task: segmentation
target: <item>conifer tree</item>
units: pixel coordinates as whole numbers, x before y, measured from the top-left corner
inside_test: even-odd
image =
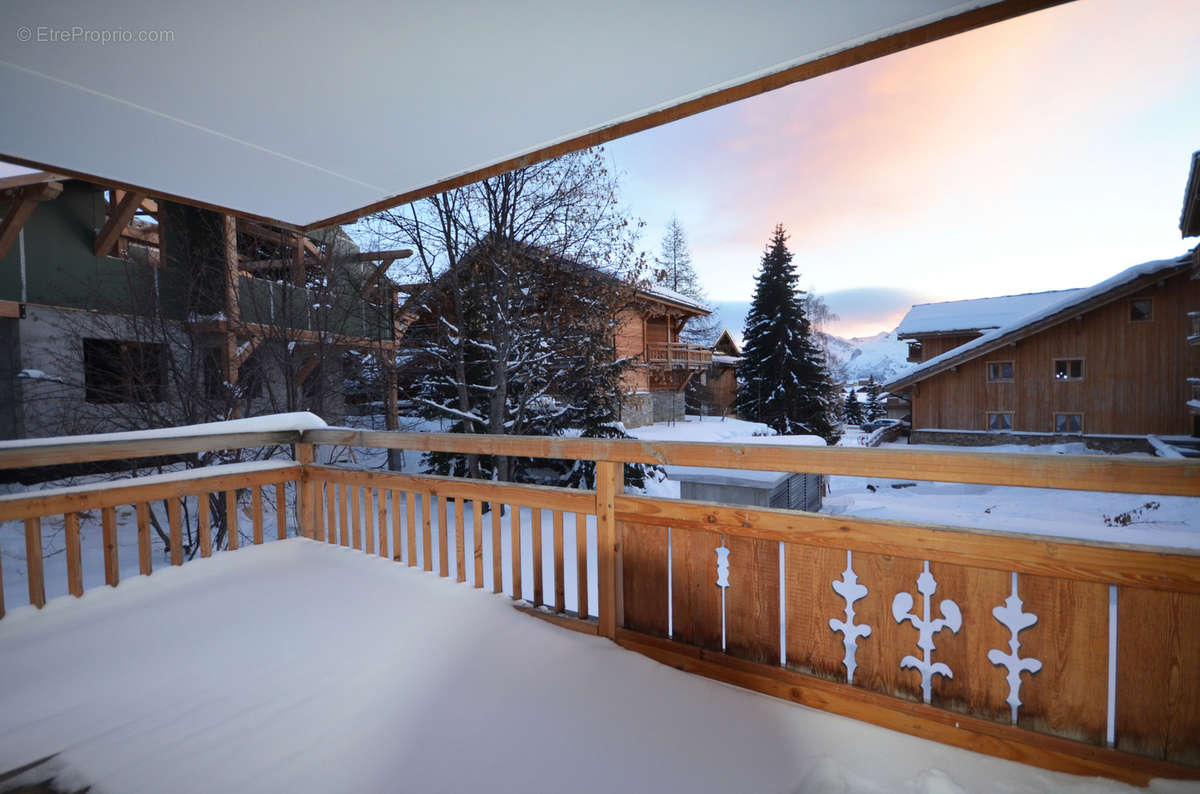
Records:
[[[865,417],[866,421],[873,421],[886,415],[886,410],[879,400],[880,389],[879,385],[874,379],[873,374],[869,378],[866,388],[868,397],[866,406]]]
[[[781,223],[775,229],[763,256],[752,303],[747,316],[736,404],[739,414],[746,419],[765,423],[781,434],[809,434],[821,436],[832,445],[839,436],[833,416],[835,400],[824,356],[813,338],[812,328],[804,310],[804,293],[796,288],[798,276],[792,263],[793,256],[786,246],[787,236]]]
[[[845,424],[853,426],[861,425],[864,421],[861,407],[857,398],[857,392],[852,386],[847,392],[843,412],[843,417]]]
[[[660,253],[655,259],[655,267],[652,275],[654,283],[668,288],[702,304],[709,305],[707,294],[693,266],[685,232],[677,217],[673,215],[662,238]],[[707,317],[693,317],[680,333],[682,341],[694,344],[711,345],[716,339],[720,332],[717,319],[711,315]]]

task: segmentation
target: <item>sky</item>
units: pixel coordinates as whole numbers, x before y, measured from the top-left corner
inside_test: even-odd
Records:
[[[911,304],[1086,286],[1139,262],[1181,254],[1196,242],[1181,240],[1178,224],[1190,156],[1200,145],[1200,3],[1193,0],[1080,0],[943,40],[769,93],[607,144],[606,153],[622,176],[623,196],[633,214],[647,221],[642,245],[655,252],[667,222],[675,213],[687,233],[694,263],[713,302],[748,302],[765,243],[777,222],[786,226],[802,287],[818,291],[842,318],[828,330],[843,336],[864,336],[894,328]]]

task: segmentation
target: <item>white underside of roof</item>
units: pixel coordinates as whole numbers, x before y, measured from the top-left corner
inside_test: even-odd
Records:
[[[992,4],[995,0],[848,0],[844,2],[765,0],[720,4],[615,0],[604,4],[414,0],[400,4],[355,0],[334,5],[308,0],[284,5],[238,2],[153,4],[80,0],[35,4],[3,0],[7,24],[0,42],[0,94],[10,110],[0,128],[0,154],[297,224],[312,223],[598,129],[889,35]]]

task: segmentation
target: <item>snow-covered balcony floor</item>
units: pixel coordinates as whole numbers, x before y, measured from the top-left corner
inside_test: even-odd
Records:
[[[241,550],[88,591],[82,599],[56,598],[42,611],[17,610],[0,623],[0,772],[57,753],[56,765],[94,792],[580,791],[859,791],[976,792],[1133,790],[1119,784],[1069,777],[936,744],[748,692],[676,671],[609,642],[537,621],[513,609],[510,601],[354,551],[296,539]]]

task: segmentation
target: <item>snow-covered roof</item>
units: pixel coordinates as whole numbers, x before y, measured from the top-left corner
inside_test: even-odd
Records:
[[[989,330],[1003,327],[1031,313],[1058,302],[1080,291],[1080,289],[1060,290],[914,305],[902,320],[897,329],[898,336],[902,337],[929,334]]]
[[[883,388],[894,392],[943,370],[978,357],[995,348],[1024,337],[1046,326],[1073,316],[1080,310],[1089,310],[1117,298],[1114,293],[1148,276],[1156,276],[1168,271],[1183,269],[1191,265],[1190,255],[1184,255],[1176,258],[1152,261],[1133,266],[1091,287],[1065,291],[1059,299],[1030,312],[1016,320],[931,359],[890,382],[883,384]]]
[[[711,313],[712,308],[695,299],[660,284],[647,284],[639,287],[638,291],[643,294],[686,307],[694,309],[707,315]]]
[[[1195,151],[1192,156],[1190,171],[1186,184],[1179,226],[1183,238],[1200,236],[1200,151]]]

